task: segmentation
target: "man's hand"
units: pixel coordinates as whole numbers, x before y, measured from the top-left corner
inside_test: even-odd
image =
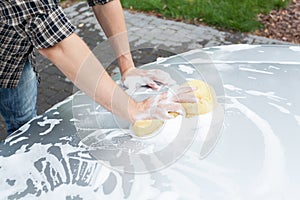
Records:
[[[133,121],[149,119],[158,119],[162,120],[171,119],[175,117],[169,113],[176,113],[180,115],[185,115],[185,111],[180,103],[188,102],[189,103],[196,103],[198,99],[194,96],[193,92],[196,88],[186,87],[181,87],[177,88],[173,87],[173,90],[171,87],[168,91],[147,99],[141,102],[137,102],[136,105],[137,110],[134,111],[131,116]]]
[[[125,86],[131,91],[132,91],[142,86],[148,86],[157,91],[160,87],[160,85],[173,85],[176,83],[171,77],[169,74],[161,70],[157,69],[152,69],[148,70],[135,68],[131,68],[124,73],[123,73],[122,77],[122,81],[124,85]]]

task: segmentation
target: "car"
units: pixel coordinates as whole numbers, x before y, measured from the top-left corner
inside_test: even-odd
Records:
[[[132,134],[130,124],[116,117],[94,102],[82,92],[77,92],[26,124],[0,143],[0,198],[7,199],[133,199],[144,199],[225,200],[242,199],[269,200],[286,199],[291,200],[300,198],[300,155],[300,95],[298,91],[300,83],[300,47],[285,45],[253,45],[240,44],[236,45],[221,46],[199,49],[157,60],[141,67],[147,69],[160,69],[169,73],[179,85],[189,80],[199,79],[204,81],[215,89],[217,104],[212,112],[189,119],[180,116],[165,122],[161,130],[151,137],[139,138]],[[158,93],[148,88],[141,88],[132,95],[135,99],[142,99]],[[113,78],[121,85],[118,74]]]

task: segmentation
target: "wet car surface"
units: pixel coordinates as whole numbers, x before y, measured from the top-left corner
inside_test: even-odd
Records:
[[[95,104],[80,92],[75,94],[25,125],[5,140],[0,143],[0,197],[4,199],[175,199],[243,199],[290,199],[299,199],[300,175],[300,158],[298,154],[300,150],[300,96],[298,88],[300,84],[300,46],[273,46],[231,45],[190,51],[182,54],[162,59],[144,66],[144,68],[158,68],[169,72],[180,84],[190,79],[203,79],[215,88],[220,106],[225,112],[224,119],[222,114],[201,116],[196,123],[197,131],[186,135],[190,140],[186,143],[181,152],[172,154],[173,160],[164,162],[169,152],[157,154],[158,161],[148,160],[143,157],[137,161],[143,161],[145,165],[139,166],[129,155],[133,152],[148,152],[163,145],[153,147],[152,143],[134,138],[128,131],[128,124],[116,118]],[[177,140],[176,132],[161,138],[160,142],[174,134],[176,148],[182,148]],[[181,120],[182,125],[174,129],[180,129],[183,136],[187,128]],[[214,127],[219,127],[218,131],[210,132]],[[145,95],[145,90],[137,91]],[[114,79],[119,79],[118,74]],[[95,147],[98,151],[94,153]]]

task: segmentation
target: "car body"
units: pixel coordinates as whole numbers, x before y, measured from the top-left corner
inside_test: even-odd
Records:
[[[151,146],[151,142],[132,137],[126,131],[129,125],[98,106],[82,93],[76,93],[26,124],[0,144],[0,197],[6,199],[140,199],[155,199],[214,200],[218,199],[265,200],[300,199],[300,158],[298,154],[300,150],[300,46],[291,46],[231,45],[195,50],[159,60],[144,66],[145,69],[158,68],[169,72],[180,84],[189,79],[201,79],[212,85],[218,98],[220,112],[200,117],[193,123],[198,129],[191,134],[186,131],[189,127],[182,117],[178,127],[169,130],[181,130],[183,138],[182,143],[176,141],[167,154],[151,152],[157,157],[142,157],[133,161],[130,154],[146,143]],[[167,137],[155,141],[169,141],[169,134]],[[94,150],[101,146],[106,146],[95,153]],[[140,160],[148,164],[139,166]],[[128,150],[126,154],[121,153],[124,149]],[[171,141],[176,140],[176,135]],[[187,143],[183,144],[187,138]]]

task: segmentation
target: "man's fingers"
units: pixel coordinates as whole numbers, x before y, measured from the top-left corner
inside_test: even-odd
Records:
[[[169,74],[161,70],[157,69],[146,70],[142,69],[138,69],[134,68],[125,73],[122,78],[123,82],[123,83],[126,87],[130,86],[131,87],[136,87],[137,83],[141,86],[146,85],[154,89],[154,90],[158,90],[160,87],[160,85],[173,85],[176,83],[171,77]]]
[[[148,78],[143,79],[145,80],[145,84],[152,88],[152,89],[157,90],[160,88],[158,84],[154,81],[151,79],[147,77]]]
[[[161,70],[155,69],[151,70],[147,70],[149,71],[147,72],[151,79],[164,85],[171,85],[176,83],[171,77],[169,74]]]
[[[198,101],[197,97],[192,93],[182,93],[184,94],[179,94],[173,97],[172,99],[177,102],[184,103],[197,103]]]
[[[163,120],[170,119],[174,118],[175,116],[169,113],[177,113],[177,114],[185,116],[185,111],[181,104],[173,101],[168,98],[168,94],[169,93],[165,92],[158,95],[159,96],[152,97],[146,100],[147,104],[151,106],[149,108],[150,114],[150,118],[155,118]]]
[[[151,105],[152,106],[156,106],[160,104],[162,103],[160,102],[164,102],[168,97],[168,93],[166,92],[162,92],[164,93],[160,93],[160,94],[149,98],[144,101],[148,101]]]
[[[179,87],[176,91],[177,94],[184,93],[190,93],[196,90],[198,88],[193,87],[185,86],[183,87]]]
[[[193,91],[197,90],[195,89],[197,88],[186,86],[183,87],[175,86],[172,88],[170,88],[169,92],[168,90],[169,96],[169,97],[172,101],[176,102],[185,103],[194,103],[198,102],[198,100],[196,96],[194,95]]]
[[[170,115],[168,114],[170,113],[177,113],[181,115],[185,115],[185,111],[181,104],[179,103],[171,102],[167,100],[163,102],[162,103],[163,109],[165,110],[166,114]]]

